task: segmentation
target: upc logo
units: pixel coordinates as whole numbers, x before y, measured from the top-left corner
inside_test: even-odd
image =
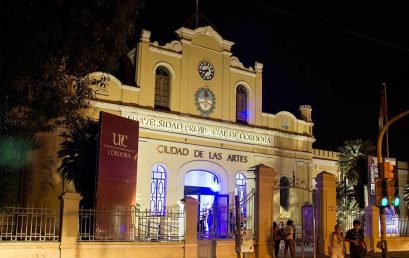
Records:
[[[119,134],[115,133],[111,133],[113,134],[113,144],[116,146],[127,147],[127,145],[125,145],[125,140],[129,137],[126,135]]]

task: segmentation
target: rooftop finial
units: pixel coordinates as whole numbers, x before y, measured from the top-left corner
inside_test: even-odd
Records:
[[[199,13],[199,0],[196,0],[196,4],[195,13],[188,18],[184,23],[183,21],[183,27],[185,27],[195,29],[199,27],[211,26],[213,29],[217,31],[213,23],[207,18]]]
[[[196,15],[195,20],[195,25],[196,29],[198,27],[199,19],[199,0],[196,0],[196,10],[195,17]]]

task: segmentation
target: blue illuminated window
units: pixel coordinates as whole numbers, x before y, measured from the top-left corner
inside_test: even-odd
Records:
[[[170,90],[170,74],[168,70],[164,67],[163,66],[159,66],[156,70],[155,75],[155,100],[154,107],[158,109],[160,109],[169,110]]]
[[[236,194],[239,195],[241,205],[242,204],[244,204],[244,205],[241,206],[241,212],[245,217],[246,215],[246,205],[244,203],[246,198],[247,193],[246,192],[246,178],[244,174],[242,173],[237,173],[236,176]]]
[[[281,206],[286,210],[288,210],[289,206],[289,189],[290,183],[288,178],[286,177],[281,177],[280,180],[280,206]]]
[[[157,215],[165,215],[166,209],[166,185],[167,181],[166,170],[162,165],[155,164],[152,168],[151,184],[150,197],[150,208],[151,212]]]
[[[238,85],[236,92],[236,122],[241,123],[247,124],[248,122],[248,116],[247,97],[247,92],[246,88],[242,85]]]

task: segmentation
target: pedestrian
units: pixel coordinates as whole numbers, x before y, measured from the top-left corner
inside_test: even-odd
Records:
[[[284,232],[285,236],[284,241],[285,246],[284,249],[284,258],[287,258],[288,249],[290,249],[291,257],[292,258],[296,257],[295,256],[294,239],[294,237],[293,232],[294,234],[292,223],[293,225],[293,221],[292,220],[288,220],[287,222],[287,226],[284,228]]]
[[[229,219],[230,229],[231,236],[234,236],[235,235],[236,227],[235,211],[233,210],[231,210],[229,215]]]
[[[331,258],[344,258],[345,254],[345,243],[343,233],[341,232],[341,228],[339,224],[337,224],[336,223],[334,232],[331,233],[329,243],[329,254]]]
[[[350,243],[350,254],[351,258],[360,258],[364,256],[366,251],[366,246],[364,240],[364,235],[362,230],[361,229],[361,224],[359,220],[354,220],[353,223],[353,228],[347,231],[345,238],[345,241]]]
[[[211,209],[209,209],[207,219],[208,232],[210,236],[212,234],[212,230],[213,218],[213,213]]]
[[[296,235],[296,228],[294,223],[291,225],[293,229],[293,241],[294,251],[295,249]]]
[[[280,250],[280,243],[283,238],[282,237],[280,233],[281,232],[279,228],[278,227],[277,223],[274,220],[273,225],[273,232],[274,248],[274,252],[276,256],[277,257],[278,257],[278,253]]]

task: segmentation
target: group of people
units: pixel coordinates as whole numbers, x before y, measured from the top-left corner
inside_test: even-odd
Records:
[[[361,224],[359,220],[353,220],[353,228],[347,231],[346,235],[344,237],[339,224],[335,225],[335,230],[331,234],[329,240],[329,253],[331,258],[345,258],[345,242],[350,242],[350,258],[360,258],[365,256],[366,250],[366,246],[364,240],[364,235],[361,229]],[[284,241],[284,258],[287,258],[288,250],[290,250],[291,258],[295,258],[295,228],[294,224],[292,220],[288,220],[285,227],[281,221],[279,225],[275,222],[273,222],[273,229],[274,249],[275,255],[277,258],[280,249],[280,245],[282,240]]]
[[[329,246],[329,253],[331,258],[344,258],[346,250],[345,247],[345,242],[349,242],[350,258],[360,258],[366,255],[366,245],[364,239],[364,234],[361,228],[361,224],[359,220],[353,220],[353,228],[347,231],[345,237],[344,237],[339,224],[335,225],[335,230],[331,233],[330,237]]]
[[[288,253],[288,250],[290,250],[291,258],[294,258],[295,254],[295,232],[296,234],[295,226],[292,220],[288,220],[286,224],[286,226],[284,226],[283,222],[280,222],[278,226],[276,222],[273,222],[273,230],[274,248],[275,256],[277,257],[279,252],[280,246],[282,239],[284,242],[284,257],[286,258]]]

